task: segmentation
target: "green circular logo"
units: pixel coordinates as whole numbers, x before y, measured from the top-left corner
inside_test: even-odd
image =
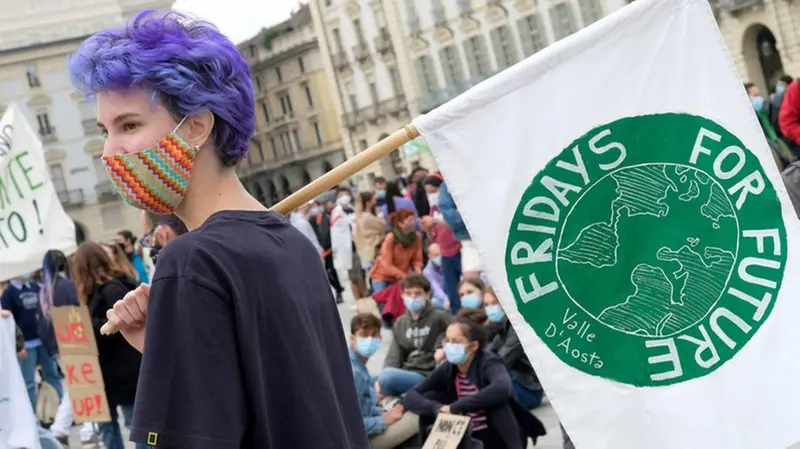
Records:
[[[732,134],[710,119],[684,114],[660,114],[625,118],[600,126],[574,141],[538,173],[524,193],[512,220],[506,251],[508,281],[522,316],[551,350],[565,363],[586,373],[637,386],[662,386],[702,377],[731,359],[768,319],[783,278],[786,259],[786,236],[779,199],[756,157]]]

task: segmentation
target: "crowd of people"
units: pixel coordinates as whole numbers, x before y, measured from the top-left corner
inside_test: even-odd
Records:
[[[40,422],[42,443],[44,449],[68,447],[73,423],[72,405],[63,382],[64,375],[59,360],[59,351],[52,319],[52,308],[67,306],[84,306],[88,309],[97,343],[99,364],[102,372],[111,421],[84,425],[80,432],[82,441],[88,443],[102,441],[105,449],[124,449],[125,443],[118,423],[120,411],[124,422],[130,424],[142,356],[120,335],[101,338],[100,328],[106,321],[106,313],[119,300],[142,283],[148,283],[154,271],[154,262],[160,249],[187,230],[176,217],[161,217],[144,215],[145,235],[139,239],[129,230],[120,231],[113,242],[82,242],[70,257],[57,250],[47,251],[41,269],[0,284],[0,302],[4,317],[13,316],[17,332],[17,352],[20,368],[30,402]],[[138,443],[137,449],[150,447]]]
[[[545,433],[543,425],[528,411],[541,405],[543,389],[492,288],[485,282],[477,254],[464,253],[474,248],[442,176],[417,167],[409,177],[390,182],[376,178],[373,191],[356,192],[343,186],[290,214],[289,222],[312,242],[326,268],[333,299],[342,304],[347,297],[374,303],[379,313],[357,313],[351,322],[349,344],[353,380],[366,431],[372,448],[420,447],[440,409],[473,417],[470,441],[482,441],[485,448],[521,448]],[[2,309],[15,318],[19,333],[18,357],[32,407],[39,410],[50,385],[58,408],[51,421],[41,415],[43,439],[53,438],[66,448],[73,421],[69,397],[64,385],[50,312],[54,307],[81,305],[88,307],[98,346],[98,356],[113,421],[82,426],[82,441],[101,440],[107,449],[125,448],[118,418],[130,425],[142,355],[119,334],[103,337],[99,331],[115,303],[152,278],[160,250],[187,230],[178,218],[143,213],[143,238],[126,229],[109,242],[83,241],[69,258],[55,249],[45,256],[42,269],[2,285]],[[391,328],[391,345],[382,370],[373,377],[365,364],[381,347],[381,328]],[[351,293],[344,295],[343,285],[350,285]],[[137,442],[136,448],[149,447]]]
[[[354,193],[347,185],[308,203],[292,214],[291,223],[310,239],[323,257],[331,286],[339,303],[344,301],[341,278],[348,279],[358,314],[350,321],[350,360],[363,419],[372,448],[419,447],[441,409],[472,416],[471,440],[481,441],[484,448],[522,448],[545,433],[544,426],[529,412],[541,404],[544,391],[495,293],[483,274],[480,259],[442,175],[417,167],[407,176],[391,181],[377,177],[371,190]],[[381,371],[372,376],[365,364],[381,347],[381,328],[391,328],[392,339]]]

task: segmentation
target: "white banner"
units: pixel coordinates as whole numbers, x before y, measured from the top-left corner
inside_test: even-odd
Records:
[[[41,449],[36,418],[29,399],[17,358],[15,336],[15,323],[13,318],[0,318],[0,449],[14,449],[18,448]]]
[[[5,280],[40,269],[44,255],[49,249],[57,249],[69,254],[76,250],[75,225],[63,209],[50,179],[41,142],[18,107],[12,104],[0,120],[0,281]]]
[[[551,46],[414,122],[430,145],[476,245],[493,284],[564,426],[579,449],[783,449],[800,440],[797,409],[800,399],[800,359],[795,356],[799,333],[798,223],[757,120],[706,0],[638,0],[615,14]]]

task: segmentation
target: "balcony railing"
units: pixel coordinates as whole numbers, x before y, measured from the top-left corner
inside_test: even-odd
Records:
[[[364,42],[358,44],[353,47],[353,54],[355,59],[360,62],[365,60],[370,57],[369,49],[368,45]]]
[[[764,3],[763,0],[718,0],[717,2],[720,8],[724,9],[733,14],[746,9],[757,7],[763,7]]]
[[[68,189],[70,190],[57,191],[57,195],[61,204],[66,208],[71,207],[81,207],[84,203],[84,195],[83,190],[79,189]]]
[[[468,14],[472,12],[472,1],[470,0],[457,0],[457,4],[459,13],[463,15]]]
[[[400,95],[390,99],[382,101],[379,105],[379,114],[397,114],[406,110],[407,108],[407,103],[404,96]]]
[[[119,199],[119,196],[110,181],[105,181],[97,184],[95,188],[98,200],[102,202],[115,201]]]
[[[349,61],[348,61],[346,52],[340,51],[341,52],[333,53],[331,57],[334,68],[338,70],[341,70],[349,66]]]
[[[85,135],[93,135],[100,134],[100,128],[98,127],[96,118],[89,119],[83,119],[82,124],[83,130]]]
[[[464,92],[472,86],[480,82],[480,79],[477,79],[469,81],[463,81],[458,83],[436,91],[423,94],[417,99],[417,105],[421,113],[426,113],[454,98]]]

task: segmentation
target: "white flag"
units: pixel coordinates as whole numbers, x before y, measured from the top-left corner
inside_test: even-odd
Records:
[[[16,349],[16,342],[15,333],[16,325],[13,318],[0,318],[0,449],[14,449],[18,448],[41,449],[39,437],[38,425],[19,366]]]
[[[18,107],[12,104],[0,120],[0,281],[5,280],[40,269],[45,252],[54,248],[68,254],[74,251],[76,246],[74,223],[63,209],[53,185],[50,181],[42,144]]]
[[[784,449],[799,440],[800,360],[796,355],[800,334],[798,224],[761,130],[706,0],[640,0],[569,38],[562,40],[414,122],[430,145],[504,307],[567,431],[579,449]]]

